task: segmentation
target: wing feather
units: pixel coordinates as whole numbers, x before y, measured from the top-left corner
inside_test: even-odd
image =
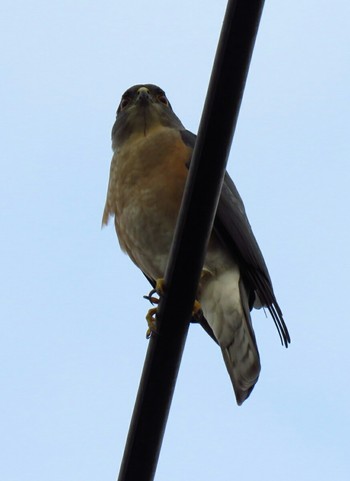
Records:
[[[249,294],[249,305],[251,310],[255,302],[255,305],[260,304],[268,309],[275,324],[282,343],[287,347],[290,342],[289,332],[285,323],[281,309],[276,299],[268,270],[262,254],[254,235],[245,211],[245,207],[236,187],[230,176],[226,173],[218,205],[216,216],[214,223],[214,230],[217,235],[226,246],[238,263],[240,267],[241,274]],[[180,132],[185,144],[193,148],[197,137],[187,129]]]

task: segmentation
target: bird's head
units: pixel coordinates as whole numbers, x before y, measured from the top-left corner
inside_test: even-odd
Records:
[[[145,136],[154,129],[161,127],[169,127],[173,128],[184,129],[183,125],[173,111],[171,106],[163,90],[157,86],[152,84],[139,84],[128,89],[123,95],[117,110],[117,115],[115,123],[112,130],[112,140],[113,148],[120,147],[132,134],[140,134]]]

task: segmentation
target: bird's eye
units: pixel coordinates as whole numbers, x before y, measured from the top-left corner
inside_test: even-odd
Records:
[[[126,97],[122,98],[122,99],[120,103],[120,110],[122,110],[129,104],[130,100],[130,98]]]
[[[169,105],[169,103],[165,95],[163,94],[161,94],[157,96],[158,101],[162,103],[167,106]]]

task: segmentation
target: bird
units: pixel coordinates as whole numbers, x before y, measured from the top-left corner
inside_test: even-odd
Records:
[[[112,130],[112,158],[105,206],[101,225],[107,225],[110,217],[114,217],[115,228],[121,248],[159,291],[165,272],[193,149],[196,141],[196,136],[185,128],[174,112],[165,92],[158,86],[151,84],[138,84],[127,89],[121,99]],[[214,222],[197,291],[197,300],[200,307],[195,310],[199,321],[220,347],[233,387],[237,404],[241,405],[250,395],[259,377],[261,367],[260,358],[250,313],[253,308],[267,308],[277,328],[282,343],[286,348],[290,342],[290,336],[280,307],[276,299],[267,267],[248,220],[243,202],[232,179],[226,172]],[[148,317],[151,331],[157,329]]]

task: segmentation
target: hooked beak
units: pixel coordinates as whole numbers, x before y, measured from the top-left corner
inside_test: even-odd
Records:
[[[136,102],[140,104],[141,105],[146,105],[152,102],[152,97],[148,88],[144,87],[140,87],[137,92],[137,97]]]

